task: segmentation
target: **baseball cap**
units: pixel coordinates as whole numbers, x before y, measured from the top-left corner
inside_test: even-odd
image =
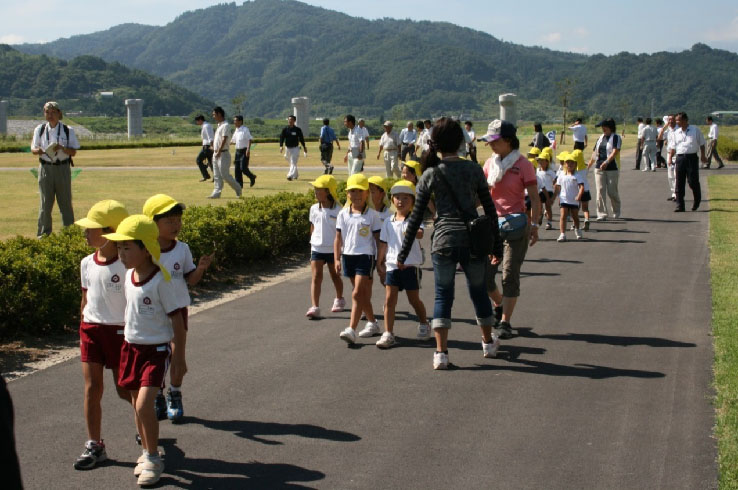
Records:
[[[311,182],[311,185],[316,188],[328,189],[329,193],[333,198],[335,202],[339,201],[337,193],[337,183],[334,177],[326,174],[318,177],[315,181]]]
[[[352,175],[348,178],[346,187],[347,191],[352,189],[369,190],[369,181],[365,175],[358,173]]]
[[[420,162],[413,160],[410,160],[403,162],[403,164],[413,170],[414,174],[419,178],[422,173],[422,171]]]
[[[408,194],[415,195],[415,186],[412,182],[405,180],[398,180],[392,187],[390,191],[391,195],[399,194],[403,193]]]
[[[88,212],[86,217],[76,221],[75,224],[84,228],[96,229],[107,228],[111,228],[115,230],[118,226],[129,214],[124,205],[118,201],[114,200],[103,200],[93,205]]]
[[[164,194],[156,194],[148,199],[143,206],[143,214],[153,219],[156,216],[165,213],[178,204],[184,209],[185,207],[183,204],[179,203],[173,198]]]
[[[388,120],[383,123],[383,126],[393,126],[393,122]]]
[[[140,240],[151,255],[154,262],[160,269],[166,281],[171,279],[170,274],[160,262],[161,251],[158,241],[159,232],[158,227],[151,217],[141,214],[129,216],[119,223],[115,233],[102,235],[110,241],[119,241]]]
[[[488,125],[487,133],[477,140],[488,142],[497,140],[503,138],[516,137],[516,128],[513,124],[503,120],[496,119]]]
[[[369,183],[377,186],[381,188],[386,194],[387,190],[387,183],[386,179],[380,176],[373,176],[368,179]]]

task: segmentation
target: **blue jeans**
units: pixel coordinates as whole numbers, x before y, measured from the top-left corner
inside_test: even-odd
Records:
[[[457,263],[461,265],[467,281],[467,285],[474,308],[477,322],[479,326],[494,326],[494,319],[492,305],[486,289],[486,269],[487,257],[472,257],[468,247],[451,247],[432,254],[432,261],[434,266],[435,288],[435,297],[432,329],[451,328],[451,312],[454,300],[456,267]]]

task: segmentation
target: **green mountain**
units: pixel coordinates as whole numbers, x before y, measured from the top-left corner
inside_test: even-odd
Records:
[[[567,78],[574,81],[570,109],[584,114],[620,116],[634,114],[680,110],[700,114],[720,108],[738,108],[738,55],[699,44],[682,53],[629,54],[587,56],[503,42],[485,33],[447,23],[385,19],[369,21],[291,0],[254,0],[238,6],[232,2],[185,13],[164,27],[124,24],[102,32],[62,39],[46,44],[17,46],[23,51],[69,58],[87,53],[154,73],[226,105],[239,94],[245,95],[246,114],[264,116],[282,115],[289,110],[291,96],[309,96],[315,114],[335,114],[349,111],[366,116],[400,117],[463,113],[478,117],[491,117],[497,113],[497,95],[508,92],[518,93],[520,116],[527,119],[546,119],[560,115],[557,82]]]
[[[68,61],[44,55],[25,54],[6,45],[0,45],[0,97],[10,101],[10,114],[15,115],[39,114],[44,103],[48,100],[58,100],[65,111],[95,115],[122,116],[127,112],[123,101],[128,98],[144,98],[143,112],[145,116],[171,115],[185,115],[213,107],[214,103],[209,100],[160,77],[152,75],[141,70],[129,68],[117,62],[109,63],[97,57],[86,55],[77,56]],[[101,92],[113,93],[103,96]]]

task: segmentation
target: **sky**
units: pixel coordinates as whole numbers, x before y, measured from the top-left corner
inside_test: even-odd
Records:
[[[392,0],[368,0],[361,2],[342,0],[306,0],[309,4],[369,19],[386,18],[443,21],[486,32],[500,39],[518,44],[589,54],[614,54],[624,51],[643,53],[684,50],[699,42],[738,53],[738,3],[734,0],[673,0],[664,2],[635,0],[620,0],[616,2],[558,2],[559,8],[552,2],[521,0],[499,8],[494,0],[426,0],[407,2]],[[105,0],[46,0],[42,2],[14,2],[10,0],[0,0],[0,18],[5,19],[0,36],[0,43],[12,44],[46,42],[63,37],[100,31],[119,24],[131,22],[152,25],[166,25],[183,12],[225,2],[216,0]]]

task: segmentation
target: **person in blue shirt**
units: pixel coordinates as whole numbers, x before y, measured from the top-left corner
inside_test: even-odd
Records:
[[[330,122],[328,118],[324,118],[320,134],[319,143],[320,147],[321,161],[325,167],[324,174],[332,174],[334,168],[331,164],[332,155],[333,153],[333,142],[335,142],[340,151],[340,143],[333,129],[329,125]]]

